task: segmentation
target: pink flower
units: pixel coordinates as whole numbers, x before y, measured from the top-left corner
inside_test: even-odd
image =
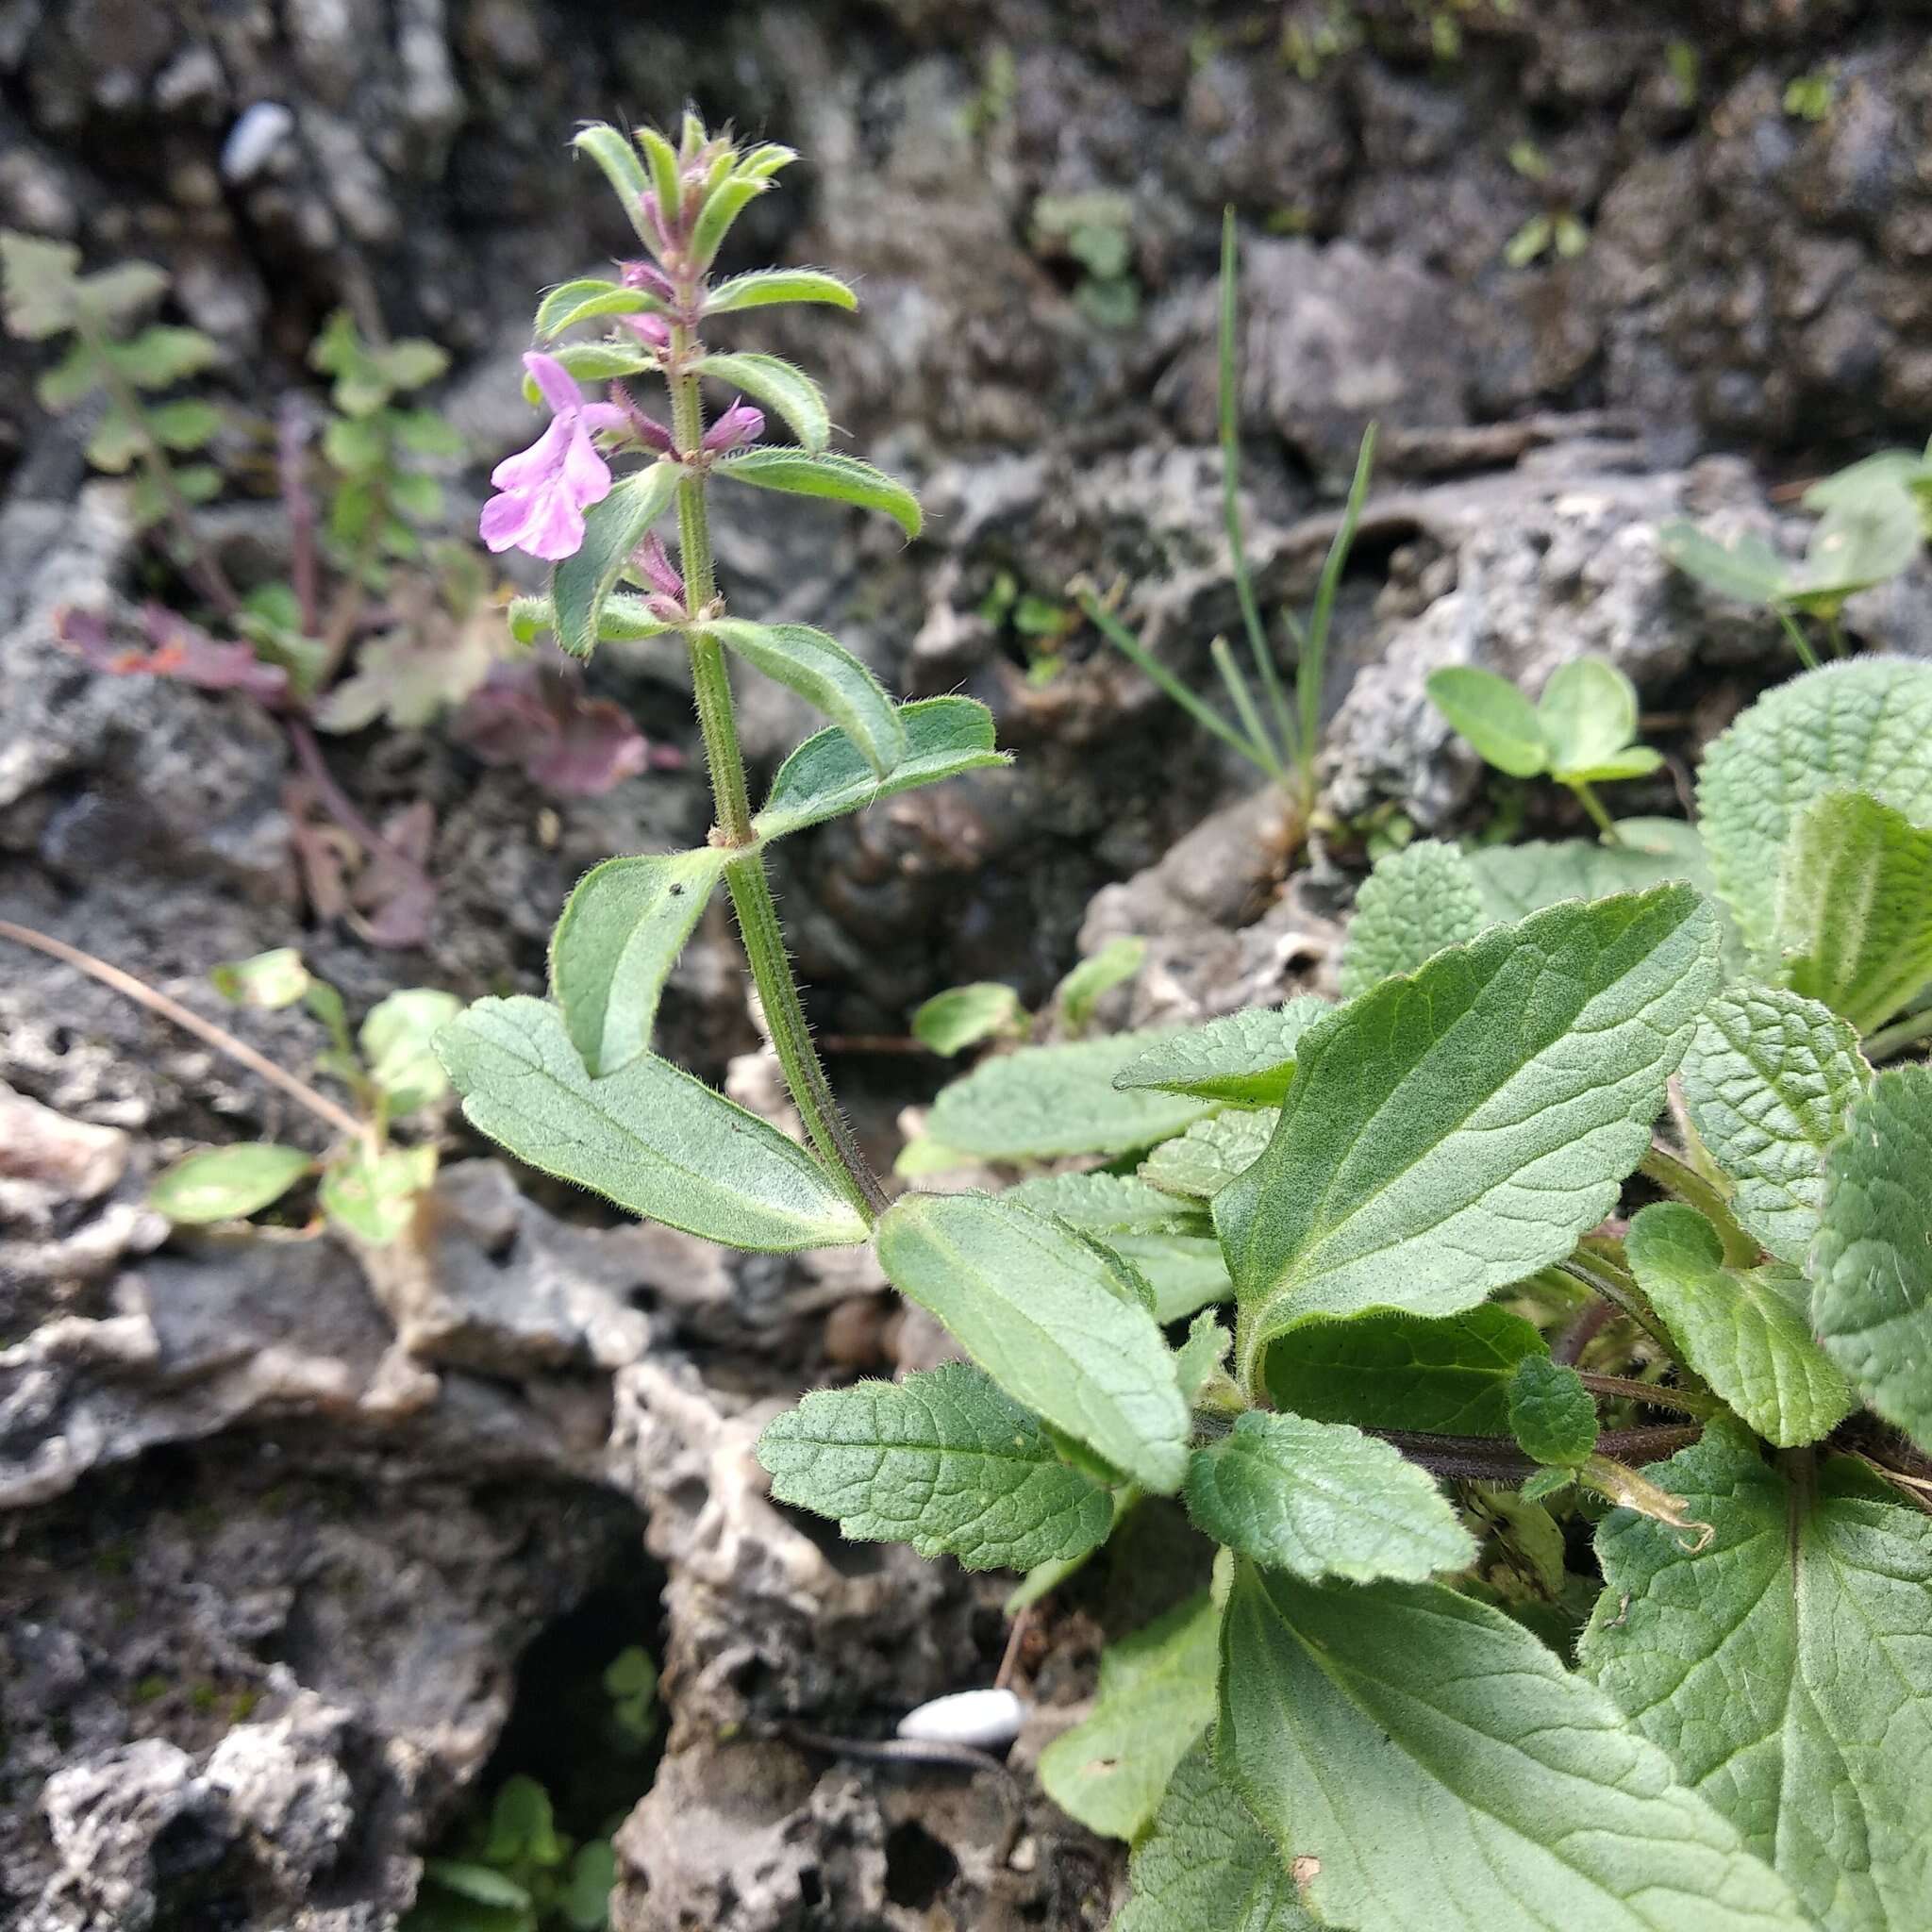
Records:
[[[522,359],[553,412],[552,424],[530,448],[502,460],[491,475],[500,492],[487,503],[480,518],[479,533],[491,553],[517,547],[539,558],[554,561],[575,555],[585,537],[584,509],[607,496],[613,485],[610,471],[591,442],[591,432],[625,426],[625,411],[612,404],[585,402],[575,379],[555,357],[530,352]]]

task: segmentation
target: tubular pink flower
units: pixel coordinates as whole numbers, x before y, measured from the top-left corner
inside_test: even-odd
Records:
[[[550,425],[532,446],[501,461],[491,475],[500,493],[485,504],[478,531],[491,553],[516,548],[543,560],[556,561],[575,554],[585,539],[584,509],[607,496],[613,485],[610,471],[591,442],[591,432],[625,426],[626,413],[616,405],[586,402],[574,378],[555,357],[532,352],[522,359],[554,414]]]
[[[727,454],[763,435],[765,421],[763,411],[741,399],[719,417],[703,438],[702,448],[708,454]]]
[[[682,576],[671,560],[658,535],[654,531],[646,536],[634,554],[633,561],[658,592],[682,604],[686,587]]]
[[[654,349],[662,349],[669,345],[671,335],[671,325],[663,316],[653,313],[633,314],[625,313],[614,317],[615,321],[638,336],[645,345]]]

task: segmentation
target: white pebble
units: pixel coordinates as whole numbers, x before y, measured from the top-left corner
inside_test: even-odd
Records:
[[[243,184],[258,175],[294,129],[294,117],[289,108],[277,102],[256,102],[239,116],[225,142],[220,158],[220,173],[232,185]]]
[[[928,1702],[908,1714],[896,1727],[899,1738],[917,1741],[955,1744],[989,1749],[1010,1743],[1022,1728],[1026,1712],[1024,1703],[1010,1690],[984,1689],[949,1694]]]

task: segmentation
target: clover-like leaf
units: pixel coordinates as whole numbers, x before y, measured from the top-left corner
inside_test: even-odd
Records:
[[[1725,1266],[1721,1235],[1704,1215],[1678,1202],[1647,1206],[1634,1218],[1625,1245],[1635,1276],[1691,1368],[1758,1433],[1779,1447],[1800,1446],[1822,1439],[1857,1405],[1846,1377],[1812,1337],[1808,1287],[1800,1272],[1779,1261],[1748,1270]]]
[[[1441,949],[1473,939],[1490,920],[1471,865],[1455,846],[1436,841],[1420,841],[1379,860],[1358,892],[1340,972],[1340,988],[1344,999],[1353,998],[1391,975],[1413,972]]]
[[[447,1079],[431,1045],[436,1034],[457,1018],[463,1005],[455,994],[436,989],[409,988],[389,993],[369,1011],[359,1031],[358,1042],[367,1071],[395,1115],[408,1114],[441,1098],[447,1091]]]
[[[1787,591],[1790,569],[1783,558],[1762,536],[1744,531],[1727,544],[1720,542],[1686,521],[1666,524],[1657,531],[1660,550],[1669,561],[1718,595],[1751,605],[1769,607],[1777,603]]]
[[[1564,662],[1552,672],[1537,703],[1537,716],[1548,751],[1549,769],[1560,781],[1599,775],[1630,748],[1638,724],[1638,693],[1628,677],[1605,658],[1584,657]],[[1655,768],[1656,754],[1640,762],[1645,770]]]
[[[149,1205],[176,1224],[199,1224],[246,1217],[275,1203],[315,1165],[312,1157],[299,1149],[262,1141],[208,1149],[190,1155],[157,1176],[149,1191]]]
[[[1168,1493],[1180,1487],[1190,1422],[1175,1381],[1174,1360],[1156,1322],[1114,1268],[1081,1236],[1005,1199],[979,1194],[902,1196],[881,1218],[874,1236],[878,1260],[894,1288],[933,1313],[1008,1395],[1150,1490]]]
[[[953,1555],[968,1569],[1016,1568],[1081,1556],[1104,1540],[1112,1524],[1113,1501],[1106,1489],[1061,1459],[1038,1422],[977,1369],[949,1363],[895,1384],[868,1380],[847,1389],[814,1392],[766,1426],[757,1449],[777,1499],[838,1519],[843,1535],[854,1540],[908,1541],[923,1556]]]
[[[1555,1361],[1544,1354],[1527,1354],[1519,1363],[1507,1392],[1510,1431],[1526,1455],[1541,1464],[1579,1468],[1594,1451],[1599,1432],[1594,1402],[1574,1368]]]
[[[916,498],[906,486],[856,458],[841,454],[779,446],[759,446],[722,459],[712,472],[717,477],[770,490],[846,503],[884,513],[899,524],[908,539],[918,537],[923,520]]]
[[[1171,1034],[1124,1067],[1114,1081],[1118,1088],[1154,1088],[1247,1108],[1277,1107],[1293,1074],[1295,1043],[1309,1025],[1330,1009],[1325,1000],[1303,994],[1277,1008],[1245,1009]]]
[[[1578,1649],[1581,1667],[1793,1890],[1814,1924],[1837,1932],[1918,1932],[1932,1888],[1932,1678],[1924,1666],[1932,1633],[1932,1524],[1852,1458],[1831,1456],[1797,1482],[1766,1460],[1742,1428],[1719,1423],[1697,1443],[1649,1473],[1714,1533],[1694,1554],[1677,1532],[1627,1510],[1609,1515],[1596,1537],[1606,1588]]]
[[[1241,1377],[1251,1384],[1267,1341],[1303,1319],[1384,1307],[1449,1315],[1562,1257],[1615,1204],[1621,1183],[1646,1149],[1666,1085],[1717,982],[1718,932],[1712,912],[1688,886],[1668,886],[1582,905],[1561,904],[1438,956],[1414,975],[1387,982],[1310,1027],[1274,1136],[1259,1160],[1214,1198],[1214,1215],[1242,1308]]]
[[[1285,1570],[1309,1579],[1332,1574],[1363,1583],[1381,1576],[1418,1580],[1471,1564],[1476,1553],[1474,1540],[1428,1474],[1391,1446],[1349,1425],[1316,1422],[1298,1416],[1248,1410],[1238,1417],[1232,1433],[1193,1453],[1185,1488],[1190,1516],[1204,1533],[1265,1568]]]
[[[864,664],[828,634],[808,625],[791,624],[769,625],[722,617],[705,624],[704,632],[833,720],[858,748],[879,780],[889,776],[908,752],[907,734],[898,710]]]
[[[1303,1896],[1320,1922],[1392,1932],[1442,1932],[1447,1907],[1464,1925],[1507,1932],[1809,1932],[1808,1922],[1783,1881],[1746,1849],[1736,1827],[1679,1778],[1666,1756],[1528,1630],[1500,1612],[1437,1584],[1307,1582],[1240,1562],[1224,1620],[1224,1660],[1215,1743],[1217,1765],[1286,1855],[1309,1874]]]
[[[619,583],[639,544],[672,504],[681,472],[675,464],[662,460],[618,482],[602,501],[591,506],[585,516],[586,538],[578,551],[556,565],[551,590],[556,636],[561,648],[575,658],[590,658],[599,639],[603,606]]]
[[[590,1075],[557,1008],[526,996],[478,1001],[438,1037],[437,1047],[473,1125],[527,1163],[598,1192],[630,1211],[729,1245],[775,1252],[861,1242],[869,1232],[861,1217],[811,1155],[766,1123],[668,1062],[645,1053],[602,1079]]]
[[[1508,774],[1524,778],[1539,775],[1549,767],[1549,748],[1541,719],[1528,699],[1508,680],[1478,667],[1447,666],[1431,673],[1426,681],[1427,694],[1453,728],[1469,741],[1485,761]]]

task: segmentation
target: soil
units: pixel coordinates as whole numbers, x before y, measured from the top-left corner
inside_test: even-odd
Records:
[[[807,158],[733,238],[741,260],[825,263],[861,287],[858,319],[791,310],[744,335],[818,371],[851,448],[916,480],[930,516],[921,541],[776,496],[719,533],[733,605],[832,629],[906,696],[961,690],[991,705],[1015,768],[905,796],[779,849],[779,899],[837,1084],[882,1162],[945,1066],[866,1047],[942,986],[1000,977],[1036,1006],[1075,958],[1125,931],[1150,939],[1147,965],[1102,1011],[1107,1023],[1201,1016],[1331,982],[1339,924],[1377,833],[1480,831],[1502,802],[1422,695],[1435,666],[1476,661],[1536,683],[1567,657],[1604,653],[1632,675],[1673,769],[1625,791],[1624,809],[1676,811],[1686,758],[1787,663],[1775,624],[1707,601],[1661,558],[1657,525],[1684,513],[1802,547],[1785,486],[1876,446],[1922,441],[1932,409],[1932,69],[1916,9],[1846,0],[1752,0],[1727,8],[1441,0],[1192,7],[1136,0],[614,8],[553,0],[0,0],[0,222],[170,267],[181,317],[217,337],[236,409],[269,411],[333,307],[440,340],[456,360],[441,395],[475,457],[452,485],[458,523],[528,423],[516,380],[535,291],[623,247],[613,205],[565,147],[579,118],[674,116],[687,99]],[[1186,1593],[1193,1554],[1167,1518],[1046,1606],[1019,1662],[1035,1712],[1004,1776],[845,1755],[928,1696],[990,1681],[1006,1643],[1002,1581],[835,1537],[767,1500],[750,1446],[763,1419],[811,1384],[928,1359],[943,1341],[894,1305],[865,1259],[732,1257],[506,1169],[452,1117],[423,1269],[405,1280],[327,1241],[175,1237],[142,1201],[147,1178],[190,1146],[258,1136],[318,1144],[299,1112],[178,1030],[48,959],[7,947],[0,998],[0,1922],[26,1932],[390,1932],[464,1807],[517,1770],[563,1785],[588,1684],[629,1643],[662,1660],[663,1733],[577,1804],[620,1812],[617,1932],[985,1932],[1105,1925],[1124,1862],[1035,1793],[1031,1764],[1091,1694],[1098,1645]],[[593,663],[591,683],[686,759],[591,799],[555,800],[432,729],[330,741],[334,775],[371,820],[428,801],[439,907],[425,945],[385,952],[306,908],[291,854],[286,739],[242,698],[87,672],[53,637],[61,604],[125,622],[166,575],[129,533],[124,496],[29,400],[37,356],[0,358],[0,913],[117,962],[297,1065],[315,1048],[299,1014],[226,1012],[206,982],[215,962],[293,944],[360,1009],[395,986],[541,991],[546,934],[575,877],[604,856],[692,843],[708,822],[686,680],[647,645]],[[1219,512],[1212,287],[1224,203],[1242,220],[1247,319],[1240,401],[1250,551],[1267,602],[1307,598],[1365,423],[1380,422],[1383,460],[1339,610],[1317,854],[1284,884],[1278,803],[1088,630],[1044,668],[1009,609],[1087,573],[1166,661],[1205,690],[1209,640],[1238,624]],[[770,1091],[721,904],[673,977],[659,1047],[755,1103]],[[1923,569],[1850,607],[1857,640],[1932,656],[1932,590]],[[276,519],[244,497],[207,525],[244,585],[277,570]],[[761,779],[811,724],[769,690],[745,694],[746,748]],[[1076,198],[1124,233],[1124,271],[1096,283],[1063,232]],[[1558,211],[1585,225],[1587,247],[1510,266],[1511,237]],[[1822,119],[1786,105],[1798,76],[1827,84]]]

